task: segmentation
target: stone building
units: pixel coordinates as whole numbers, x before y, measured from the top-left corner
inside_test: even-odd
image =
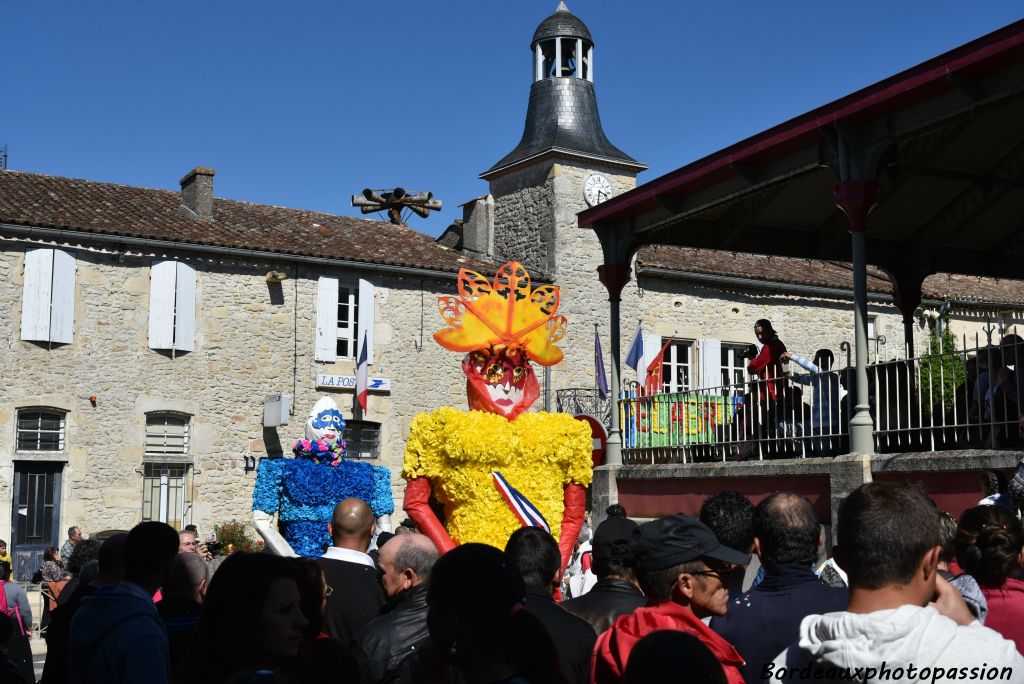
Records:
[[[367,413],[353,449],[394,467],[396,483],[408,421],[421,410],[462,402],[464,378],[457,362],[429,338],[437,326],[436,298],[454,290],[454,273],[463,265],[487,272],[494,266],[454,254],[423,234],[385,223],[213,198],[213,170],[197,169],[181,180],[181,193],[0,171],[0,218],[3,241],[0,256],[0,323],[5,341],[0,402],[0,538],[12,538],[21,576],[41,547],[59,542],[66,527],[79,524],[86,532],[127,528],[142,519],[161,519],[178,526],[193,522],[207,533],[214,522],[248,518],[255,458],[286,453],[302,434],[306,411],[323,392],[335,392],[346,417],[351,416],[357,340],[368,339],[371,379],[389,380],[386,391],[371,391]],[[264,428],[264,402],[266,395],[291,395],[288,425]]]
[[[358,343],[366,338],[378,390],[371,391],[367,414],[350,421],[353,452],[392,468],[396,503],[401,504],[400,468],[411,417],[440,405],[465,406],[464,379],[457,358],[434,343],[437,296],[454,292],[457,269],[468,266],[488,276],[508,258],[523,261],[537,278],[558,283],[570,329],[563,363],[541,376],[543,405],[554,410],[556,390],[594,386],[594,330],[608,346],[607,302],[595,269],[603,262],[597,238],[577,225],[577,212],[633,188],[644,166],[610,143],[597,114],[593,40],[585,25],[562,5],[538,27],[531,43],[533,78],[522,141],[480,176],[489,183],[489,194],[466,203],[464,217],[437,240],[399,225],[215,198],[212,169],[197,168],[182,178],[180,192],[0,170],[0,332],[7,348],[0,366],[0,537],[11,541],[19,578],[29,575],[44,547],[59,543],[68,525],[79,525],[87,532],[127,528],[145,518],[198,526],[204,534],[217,522],[248,519],[256,459],[286,453],[302,432],[306,409],[323,393],[335,393],[347,418],[355,413],[352,386]],[[641,320],[655,347],[668,335],[676,338],[666,361],[669,389],[686,389],[743,375],[737,349],[750,342],[753,320],[773,318],[790,348],[808,352],[825,345],[839,352],[851,319],[848,269],[842,264],[651,247],[638,253],[633,265],[637,278],[623,295],[622,337],[631,339]],[[926,305],[947,306],[964,326],[1019,321],[1024,294],[1018,285],[939,275],[926,283]],[[879,272],[870,283],[876,338],[901,339],[901,316],[890,303],[891,283]],[[267,398],[284,395],[292,401],[283,416]]]

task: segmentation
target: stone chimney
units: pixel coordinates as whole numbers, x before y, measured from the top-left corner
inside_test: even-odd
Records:
[[[470,201],[463,205],[463,250],[475,256],[494,256],[494,199],[492,195],[487,195]]]
[[[196,167],[180,180],[181,192],[181,203],[179,207],[179,214],[187,218],[204,221],[212,221],[213,178],[216,172],[213,168]]]

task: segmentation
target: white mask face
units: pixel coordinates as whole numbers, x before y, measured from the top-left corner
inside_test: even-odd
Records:
[[[306,423],[305,432],[306,438],[312,441],[319,440],[326,442],[329,448],[333,447],[341,437],[342,431],[345,426],[345,422],[335,400],[329,396],[325,396],[316,402],[309,412]]]

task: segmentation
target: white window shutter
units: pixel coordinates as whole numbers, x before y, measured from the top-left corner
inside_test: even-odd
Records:
[[[186,263],[176,262],[175,300],[174,305],[174,349],[189,352],[194,351],[196,320],[195,312],[196,304],[196,270]]]
[[[151,272],[149,326],[149,347],[153,349],[166,350],[174,348],[174,311],[176,291],[177,268],[175,261],[156,261],[152,263]]]
[[[27,250],[25,255],[24,283],[21,328],[21,339],[33,341],[50,341],[50,314],[53,276],[53,250],[44,248]]]
[[[721,341],[713,338],[706,338],[699,341],[700,365],[700,388],[704,389],[721,386],[722,382],[721,361]]]
[[[366,280],[360,279],[358,283],[358,327],[359,341],[354,355],[358,361],[362,342],[365,338],[367,348],[367,357],[369,365],[374,363],[374,356],[375,288],[373,284]]]
[[[60,250],[53,250],[53,274],[51,292],[50,323],[50,342],[69,344],[73,342],[75,296],[76,257],[71,253]]]
[[[661,336],[655,333],[643,331],[643,354],[637,369],[638,380],[641,386],[644,386],[646,378],[647,368],[659,353],[663,344]]]
[[[337,278],[320,277],[318,285],[318,291],[315,351],[315,360],[335,362],[337,356],[338,300],[339,287]]]

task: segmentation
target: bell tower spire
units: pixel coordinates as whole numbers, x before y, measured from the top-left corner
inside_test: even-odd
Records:
[[[647,168],[614,146],[605,135],[599,117],[594,86],[594,42],[587,26],[567,9],[565,2],[561,2],[556,10],[537,27],[531,42],[533,77],[524,132],[521,140],[515,148],[480,177],[488,180],[522,164],[555,155],[602,162],[634,173]]]

